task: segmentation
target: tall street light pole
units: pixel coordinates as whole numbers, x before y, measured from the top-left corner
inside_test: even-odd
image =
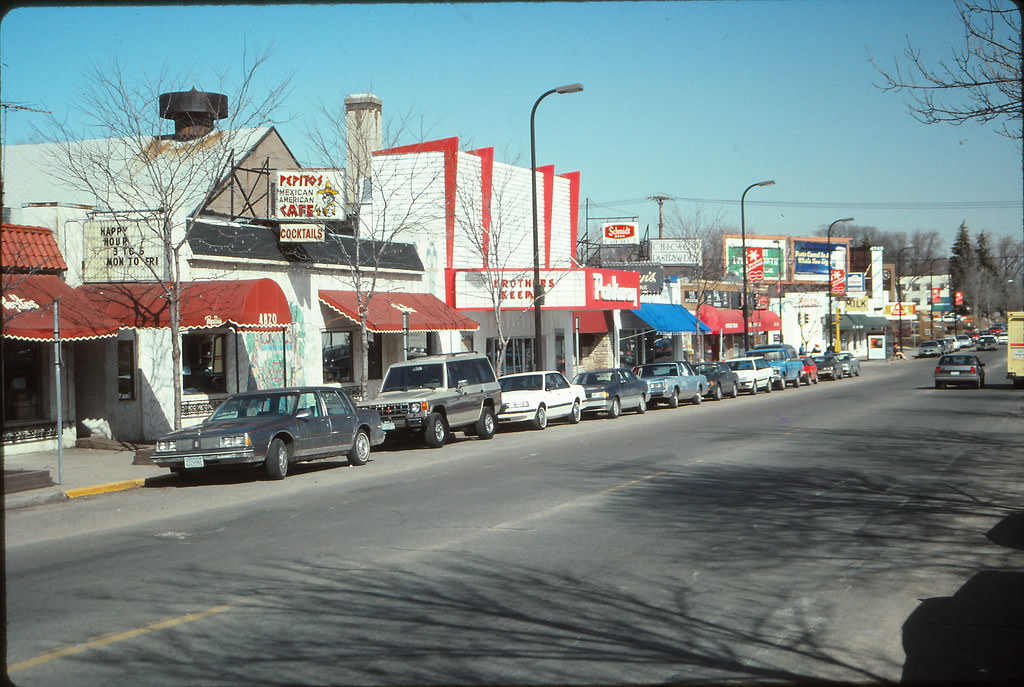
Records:
[[[898,313],[898,327],[897,334],[899,350],[903,353],[903,330],[902,326],[903,314],[903,306],[901,286],[900,280],[902,275],[902,255],[910,246],[903,246],[897,251],[895,290],[896,290]]]
[[[831,247],[831,236],[833,227],[839,223],[855,221],[853,217],[835,220],[829,226],[827,232],[827,256],[828,272],[827,282],[828,286],[827,290],[828,294],[828,319],[825,321],[829,324],[828,331],[828,339],[833,352],[838,352],[836,347],[838,343],[833,337],[832,289],[832,275],[833,263]],[[834,328],[838,329],[838,323],[837,321]]]
[[[776,184],[774,180],[768,180],[752,184],[745,189],[741,196],[741,241],[743,286],[742,299],[743,325],[743,341],[744,353],[750,348],[749,337],[749,320],[748,275],[746,249],[745,214],[744,207],[745,197],[748,191],[755,187],[768,186]]]
[[[537,109],[543,99],[555,93],[561,94],[583,92],[583,84],[576,83],[562,86],[544,92],[535,102],[532,108],[530,118],[531,179],[533,248],[534,255],[533,274],[534,309],[534,352],[533,369],[538,371],[544,359],[542,354],[541,341],[542,324],[541,313],[544,295],[540,277],[540,242],[538,224],[536,171],[537,167],[535,137],[535,117]]]

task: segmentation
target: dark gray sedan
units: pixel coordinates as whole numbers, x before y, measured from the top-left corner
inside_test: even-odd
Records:
[[[629,368],[614,368],[578,373],[572,383],[582,385],[586,391],[587,400],[584,413],[605,412],[608,418],[618,418],[624,409],[632,408],[638,413],[643,413],[647,410],[648,390],[647,383],[635,375]]]
[[[834,355],[816,355],[812,357],[817,367],[817,371],[819,379],[826,378],[833,380],[841,380],[844,376],[842,364]]]
[[[381,444],[385,437],[380,417],[375,410],[356,409],[350,398],[339,389],[328,387],[296,387],[242,393],[229,396],[201,425],[185,428],[168,434],[158,440],[152,462],[180,474],[192,474],[209,466],[244,464],[262,464],[272,479],[284,479],[291,463],[328,457],[345,453],[351,465],[364,465],[368,460],[371,446]]]
[[[934,373],[934,388],[942,388],[948,385],[969,385],[980,389],[985,383],[984,363],[975,355],[969,354],[950,354],[942,356],[938,361]]]

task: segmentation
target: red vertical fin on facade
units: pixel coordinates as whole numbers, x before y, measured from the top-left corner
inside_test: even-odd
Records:
[[[457,178],[458,136],[376,151],[372,155],[436,152],[443,152],[445,206],[445,267],[450,270],[453,266],[453,258],[455,227],[455,211]]]
[[[470,153],[479,156],[481,160],[481,193],[482,203],[481,207],[482,249],[482,264],[484,268],[488,267],[491,226],[491,210],[492,206],[494,147],[489,147],[471,151]]]
[[[551,239],[552,223],[553,196],[554,176],[554,165],[538,166],[537,171],[542,174],[543,190],[543,205],[542,212],[543,222],[544,268],[550,268]]]
[[[581,173],[578,171],[557,175],[569,181],[570,242],[570,258],[572,266],[577,266],[579,263],[577,252],[579,203]]]

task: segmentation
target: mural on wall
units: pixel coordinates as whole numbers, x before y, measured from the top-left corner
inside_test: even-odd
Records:
[[[245,389],[249,390],[275,388],[306,383],[302,376],[302,358],[304,350],[304,329],[301,324],[302,314],[295,305],[290,305],[293,324],[287,325],[283,331],[248,331],[243,334],[244,351],[248,358],[248,372]]]

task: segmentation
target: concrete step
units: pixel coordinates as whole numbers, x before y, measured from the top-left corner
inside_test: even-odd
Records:
[[[48,470],[4,470],[4,478],[3,489],[4,493],[14,493],[53,486],[54,483]]]

